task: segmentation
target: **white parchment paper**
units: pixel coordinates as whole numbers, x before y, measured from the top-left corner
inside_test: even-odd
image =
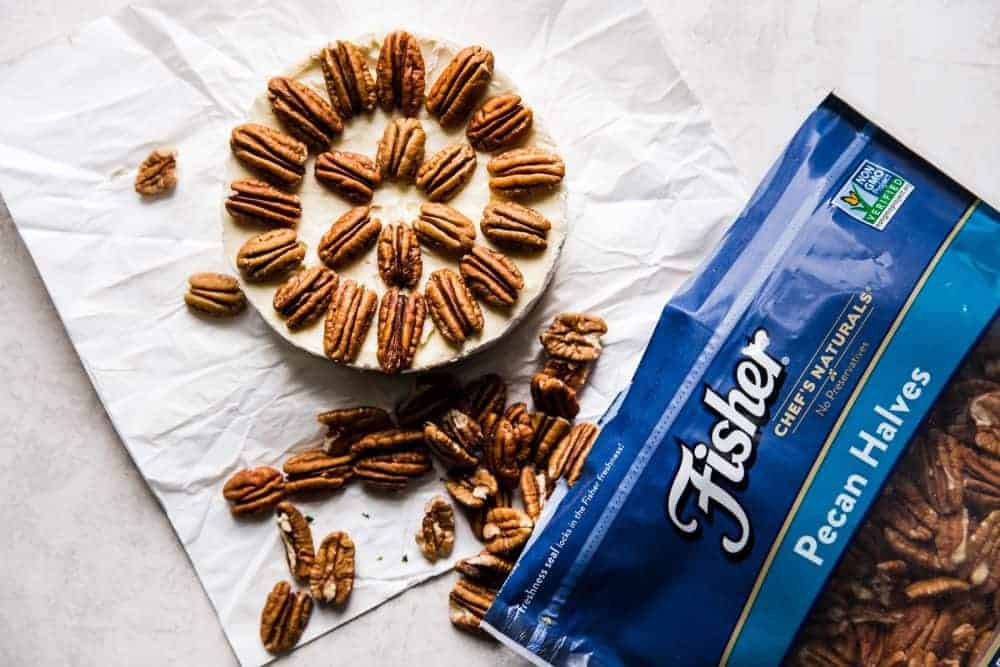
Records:
[[[611,323],[604,355],[583,396],[582,418],[596,418],[631,376],[664,302],[704,257],[745,199],[740,179],[695,99],[668,56],[642,3],[593,0],[488,3],[451,0],[352,3],[294,0],[193,1],[139,5],[88,25],[0,67],[0,189],[115,428],[178,532],[240,662],[251,666],[268,661],[257,635],[258,613],[273,582],[289,577],[272,520],[235,521],[221,498],[221,485],[239,467],[279,463],[320,436],[316,412],[362,402],[391,406],[412,382],[339,368],[288,346],[251,311],[232,321],[205,320],[189,312],[181,300],[190,272],[229,268],[221,253],[218,209],[230,131],[272,74],[331,39],[401,27],[467,44],[486,43],[555,136],[566,158],[570,232],[553,285],[534,313],[500,345],[456,368],[465,379],[494,370],[511,380],[514,399],[526,399],[528,379],[540,361],[536,335],[555,313],[568,309],[595,311]],[[318,542],[329,530],[348,530],[357,545],[357,582],[348,607],[340,611],[316,609],[303,641],[314,638],[452,565],[450,561],[428,565],[412,540],[426,499],[443,489],[435,474],[398,499],[372,495],[356,484],[325,501],[302,502]],[[132,190],[135,168],[151,149],[163,144],[179,149],[179,185],[171,197],[144,202]],[[464,522],[455,549],[456,558],[480,549]],[[64,447],[87,448],[64,433]],[[447,622],[447,600],[441,600],[441,623]]]

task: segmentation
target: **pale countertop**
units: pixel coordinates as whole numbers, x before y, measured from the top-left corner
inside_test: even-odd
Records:
[[[208,601],[166,519],[120,443],[64,331],[37,272],[4,207],[0,207],[0,377],[5,378],[0,393],[0,466],[6,481],[0,488],[3,536],[0,555],[0,665],[172,664],[181,665],[231,664],[235,662]],[[750,189],[760,178],[809,110],[833,87],[878,116],[992,202],[998,204],[1000,153],[1000,4],[986,0],[979,2],[742,1],[650,2],[670,52],[696,94],[700,96]],[[454,631],[447,622],[446,599],[453,578],[446,576],[417,588],[298,651],[283,662],[290,664],[521,664],[500,648]],[[119,0],[0,0],[0,62],[128,3]]]

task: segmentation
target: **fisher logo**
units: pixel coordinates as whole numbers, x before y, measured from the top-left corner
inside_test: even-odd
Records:
[[[847,183],[842,187],[831,203],[858,221],[880,230],[885,228],[913,190],[913,186],[899,175],[868,160],[864,160]]]
[[[698,538],[701,527],[698,517],[682,518],[681,513],[689,498],[696,493],[697,509],[711,522],[713,509],[723,509],[735,523],[739,532],[724,534],[720,540],[726,556],[741,558],[751,545],[752,527],[744,509],[733,493],[745,488],[749,469],[753,463],[758,431],[768,418],[771,405],[777,397],[784,371],[783,365],[766,352],[770,341],[767,331],[761,328],[754,333],[747,346],[741,349],[742,357],[734,368],[735,386],[723,397],[710,387],[705,387],[702,402],[717,419],[709,431],[708,444],[700,442],[691,447],[680,440],[680,461],[667,496],[666,511],[668,518],[680,532],[692,538]]]

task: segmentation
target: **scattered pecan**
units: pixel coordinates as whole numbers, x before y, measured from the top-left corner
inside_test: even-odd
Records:
[[[363,204],[371,201],[375,190],[381,183],[381,177],[373,160],[365,155],[353,152],[332,150],[319,154],[315,162],[315,175],[317,180],[335,191],[346,199],[357,204]]]
[[[574,425],[552,453],[548,462],[547,475],[550,480],[554,481],[561,477],[565,478],[568,485],[573,486],[580,477],[583,466],[599,433],[597,426],[587,421]]]
[[[498,251],[476,244],[472,250],[460,260],[460,272],[472,292],[484,302],[497,307],[508,307],[514,304],[520,291],[524,286],[523,276],[514,262]]]
[[[298,187],[305,173],[305,165],[308,155],[308,150],[306,145],[290,136],[272,128],[258,124],[248,123],[236,127],[231,134],[230,143],[234,156],[245,165],[273,183],[288,187]]]
[[[485,468],[480,467],[471,473],[463,472],[458,472],[452,475],[445,483],[446,488],[451,496],[461,505],[470,509],[482,509],[498,494],[499,490],[498,482],[491,472]]]
[[[309,523],[301,513],[289,501],[283,501],[276,506],[276,521],[291,575],[296,579],[302,582],[308,582],[311,574],[315,558],[313,540]]]
[[[227,198],[225,206],[233,219],[241,223],[262,225],[270,227],[296,227],[301,217],[302,207],[298,196],[286,193],[262,181],[246,179],[233,182],[230,186],[234,193]]]
[[[472,147],[465,143],[454,143],[442,149],[423,162],[416,174],[416,186],[433,202],[445,202],[453,198],[470,180],[475,170],[477,161],[476,154]]]
[[[426,312],[424,297],[418,293],[408,294],[400,292],[397,288],[390,288],[383,296],[379,312],[377,358],[384,372],[391,374],[410,367],[421,340]]]
[[[519,196],[557,187],[565,175],[565,166],[559,155],[537,148],[518,148],[499,154],[488,162],[487,169],[490,174],[490,188],[498,193],[510,196]]]
[[[348,119],[355,115],[374,110],[376,102],[376,90],[373,76],[359,47],[349,42],[337,40],[321,50],[319,60],[329,96],[341,117]]]
[[[356,359],[366,336],[376,309],[377,299],[376,294],[351,280],[341,280],[333,296],[326,318],[324,332],[324,349],[327,356],[336,362],[349,363]]]
[[[536,408],[547,414],[564,417],[571,419],[577,415],[580,408],[575,389],[571,387],[564,381],[541,372],[534,375],[531,382],[531,395]]]
[[[343,131],[343,125],[337,112],[313,89],[289,77],[274,77],[268,81],[268,98],[274,113],[290,132],[313,148],[319,150],[325,150],[337,135]]]
[[[414,288],[419,281],[422,271],[422,263],[420,247],[413,229],[404,223],[386,224],[382,229],[378,239],[377,253],[378,267],[381,276],[387,285],[410,288]]]
[[[477,422],[459,410],[451,409],[441,418],[439,425],[429,421],[424,424],[424,438],[429,448],[448,468],[466,468],[475,467],[478,463],[478,458],[475,453],[482,447],[483,432]]]
[[[331,269],[340,269],[366,252],[377,241],[382,226],[380,220],[371,217],[371,206],[359,206],[351,209],[336,219],[321,239],[317,251],[320,258]]]
[[[427,94],[426,109],[432,114],[438,116],[442,126],[453,126],[464,121],[487,88],[493,73],[494,58],[491,51],[481,46],[470,46],[459,51],[444,69]]]
[[[292,592],[290,584],[280,580],[269,594],[261,615],[260,630],[260,638],[266,650],[273,654],[285,653],[292,650],[299,640],[309,620],[312,610],[313,602],[308,593]]]
[[[461,574],[473,581],[488,586],[500,586],[513,569],[513,563],[501,557],[484,550],[478,554],[464,558],[455,563],[455,569]]]
[[[461,409],[483,425],[490,414],[498,416],[503,413],[506,407],[507,395],[507,385],[499,375],[491,373],[479,377],[467,384],[463,390]]]
[[[453,508],[442,496],[436,495],[426,504],[421,526],[415,538],[425,558],[431,562],[450,556],[454,545],[455,537],[455,520]]]
[[[420,241],[430,247],[449,255],[460,256],[470,251],[473,247],[476,235],[475,228],[471,220],[457,210],[445,204],[428,202],[421,205],[418,219],[413,223],[413,227]]]
[[[378,407],[362,406],[334,410],[322,413],[317,416],[317,420],[328,428],[324,438],[323,450],[327,453],[333,455],[342,455],[348,453],[352,444],[366,435],[373,432],[392,428],[392,419],[386,411]]]
[[[338,276],[328,269],[321,267],[313,267],[293,275],[277,290],[273,299],[273,308],[285,318],[288,328],[293,331],[305,327],[320,318],[325,312],[339,281]]]
[[[316,556],[310,577],[310,589],[317,602],[340,606],[345,604],[353,589],[355,566],[355,545],[346,532],[332,532],[324,538],[316,552]]]
[[[548,358],[541,371],[541,373],[560,380],[570,388],[577,392],[581,390],[589,377],[592,364],[587,362],[574,362],[556,358]]]
[[[479,625],[496,596],[497,590],[461,577],[456,583],[449,597],[449,619],[454,626],[467,632],[478,633],[482,632]]]
[[[548,494],[548,484],[546,472],[542,470],[536,470],[534,465],[530,464],[521,469],[520,480],[520,488],[526,513],[534,521],[538,520]]]
[[[237,265],[247,280],[264,281],[278,278],[300,265],[305,256],[305,244],[298,240],[296,232],[291,229],[274,229],[249,239],[240,248],[237,255]]]
[[[397,31],[386,34],[379,56],[377,67],[377,93],[379,105],[388,113],[398,106],[406,116],[416,116],[423,101],[425,84],[425,69],[424,62],[417,39],[408,32]]]
[[[534,526],[532,519],[525,513],[510,507],[496,507],[487,512],[486,523],[483,529],[483,536],[486,542],[486,547],[489,552],[495,554],[513,554],[519,551],[527,541],[531,534]]]
[[[432,272],[425,289],[425,295],[431,317],[437,329],[445,339],[454,344],[459,345],[472,335],[482,330],[484,323],[482,312],[461,276],[450,269],[444,268]]]
[[[533,435],[530,447],[533,462],[542,469],[546,466],[551,452],[569,431],[571,427],[570,422],[566,419],[561,417],[548,415],[542,412],[535,412],[530,414]]]
[[[177,154],[176,150],[154,149],[139,166],[134,183],[134,188],[137,193],[146,196],[155,196],[167,193],[173,190],[177,184],[176,171],[176,160]]]
[[[397,404],[395,411],[397,421],[402,428],[422,427],[425,422],[436,420],[448,411],[457,401],[460,388],[458,381],[454,376],[444,373],[427,373],[419,376],[416,380],[413,393]]]
[[[531,130],[533,118],[532,110],[523,104],[520,96],[513,94],[505,94],[486,99],[469,121],[466,133],[470,144],[479,151],[490,152],[513,146],[525,138]]]
[[[229,502],[231,513],[236,516],[271,510],[282,500],[285,492],[285,485],[281,472],[271,467],[262,466],[255,468],[245,468],[235,473],[225,484],[223,488],[224,498]]]
[[[607,332],[607,326],[604,320],[596,315],[568,312],[557,315],[546,331],[541,334],[540,340],[547,353],[552,357],[570,362],[583,363],[595,361],[602,353],[601,336]]]
[[[506,201],[493,201],[485,207],[480,225],[484,235],[496,244],[524,252],[542,251],[547,248],[547,234],[552,225],[545,217],[535,210],[514,202]]]
[[[352,452],[356,460],[354,470],[357,477],[373,488],[392,491],[398,491],[405,487],[411,479],[424,475],[432,469],[431,461],[426,449],[422,431],[415,431],[391,429],[370,434],[352,445]]]
[[[353,459],[350,454],[330,455],[322,449],[313,449],[296,454],[284,462],[283,469],[287,477],[285,488],[286,494],[294,494],[300,492],[320,492],[340,489],[352,476],[352,465]]]
[[[245,297],[236,279],[228,275],[216,273],[195,273],[188,278],[189,288],[184,297],[185,303],[190,307],[206,314],[219,317],[236,315],[245,308]]]
[[[412,118],[392,120],[386,127],[377,148],[376,162],[380,175],[384,180],[393,179],[412,183],[424,158],[426,135],[419,120]]]

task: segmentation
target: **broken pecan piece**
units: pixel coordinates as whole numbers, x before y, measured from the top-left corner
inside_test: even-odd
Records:
[[[451,496],[461,505],[470,509],[480,509],[485,507],[499,492],[498,482],[491,472],[482,466],[471,473],[455,473],[445,483],[446,488]]]
[[[529,538],[534,526],[532,519],[522,511],[509,507],[495,507],[488,512],[483,530],[483,536],[486,541],[486,549],[492,554],[512,554],[517,552],[522,548]]]
[[[422,427],[425,422],[436,420],[444,414],[457,402],[460,389],[460,385],[454,376],[444,373],[425,373],[416,379],[413,393],[398,404],[395,409],[397,421],[401,427],[406,428]]]
[[[470,180],[475,170],[477,161],[476,154],[472,147],[466,143],[454,143],[442,149],[423,162],[416,174],[416,186],[433,202],[445,202],[453,198]]]
[[[321,317],[325,312],[339,281],[338,276],[328,269],[321,267],[312,267],[291,276],[277,291],[273,299],[273,308],[285,318],[289,330],[296,330],[305,327]]]
[[[540,340],[545,350],[550,356],[570,362],[583,363],[596,361],[602,351],[601,336],[607,332],[607,326],[604,320],[596,315],[568,312],[557,315],[546,331],[541,334]]]
[[[287,495],[302,492],[321,492],[339,489],[352,477],[352,465],[353,459],[350,454],[334,455],[327,454],[323,449],[314,449],[295,454],[284,463],[283,469],[287,477],[285,488]]]
[[[310,590],[318,602],[339,606],[345,604],[352,591],[355,571],[355,546],[347,533],[338,531],[329,533],[324,539],[317,550],[310,577]]]
[[[251,238],[242,245],[237,254],[237,266],[248,280],[265,281],[280,277],[300,265],[305,256],[305,244],[298,240],[295,230],[289,229],[275,229]]]
[[[245,468],[235,473],[225,484],[223,488],[224,498],[229,502],[231,513],[236,516],[271,510],[282,500],[285,490],[284,481],[281,472],[271,467],[262,466],[255,468]]]
[[[245,297],[236,279],[228,275],[216,273],[195,273],[188,278],[189,288],[184,297],[185,303],[190,307],[206,314],[219,317],[236,315],[245,308]]]
[[[455,537],[455,520],[453,508],[442,496],[436,495],[426,505],[420,529],[417,533],[415,539],[426,559],[431,562],[450,556],[454,545]]]
[[[368,485],[374,488],[392,491],[398,491],[405,487],[411,479],[424,475],[432,469],[431,461],[427,452],[422,431],[390,429],[367,435],[352,445],[352,452],[356,460],[354,468],[356,476]]]
[[[481,622],[496,596],[497,590],[463,578],[457,581],[449,597],[449,619],[454,626],[467,632],[478,633],[482,632],[479,626]]]
[[[476,244],[472,250],[460,260],[460,273],[472,292],[484,302],[497,307],[508,307],[514,304],[520,291],[524,286],[523,276],[514,262],[498,251]]]
[[[339,40],[321,49],[319,60],[329,96],[340,116],[347,119],[355,115],[374,110],[376,100],[376,90],[373,76],[359,47],[349,42]]]
[[[386,224],[382,229],[378,239],[377,254],[378,268],[383,281],[389,286],[413,288],[418,284],[422,271],[422,263],[420,247],[413,229],[404,223]]]
[[[379,312],[377,358],[384,372],[391,374],[410,367],[421,340],[426,312],[424,297],[418,293],[408,294],[400,292],[397,288],[390,288],[383,296]]]
[[[537,148],[530,147],[510,150],[500,154],[489,161],[487,169],[490,174],[490,188],[498,193],[513,197],[524,195],[558,186],[565,174],[565,166],[559,155]]]
[[[276,506],[276,521],[291,575],[296,579],[302,582],[308,583],[314,563],[314,549],[313,540],[309,524],[305,517],[289,501],[283,501]]]
[[[419,216],[413,224],[413,228],[421,242],[443,253],[454,256],[460,256],[470,251],[473,247],[476,235],[475,228],[471,220],[457,210],[445,204],[428,202],[421,205]]]
[[[455,563],[455,569],[461,574],[473,581],[488,586],[500,586],[513,569],[513,563],[501,557],[484,550],[478,554],[462,559]]]
[[[532,377],[531,388],[531,393],[534,404],[541,411],[547,414],[565,417],[572,420],[578,413],[580,408],[576,394],[576,390],[560,379],[543,373],[537,373]]]
[[[478,458],[475,454],[482,445],[483,434],[479,424],[460,410],[451,409],[442,417],[439,425],[429,421],[424,424],[424,438],[429,448],[449,468],[475,467],[478,463]]]
[[[260,630],[260,638],[266,650],[273,654],[285,653],[292,650],[299,640],[311,616],[313,602],[308,593],[292,592],[290,584],[280,580],[269,594],[261,615]]]
[[[322,262],[332,269],[339,269],[357,258],[368,250],[377,240],[382,226],[380,220],[371,217],[371,206],[360,206],[351,209],[336,219],[320,240],[317,252]]]
[[[481,46],[470,46],[459,51],[448,64],[437,79],[427,95],[426,108],[432,114],[438,116],[442,126],[452,126],[464,121],[487,88],[493,73],[494,58],[491,51]]]
[[[343,131],[343,125],[337,112],[313,89],[293,79],[286,77],[274,77],[268,81],[268,98],[275,115],[291,133],[313,148],[319,150],[325,150],[337,135]]]
[[[352,444],[366,435],[373,432],[392,428],[392,419],[386,411],[377,407],[362,406],[357,407],[337,409],[319,414],[316,419],[328,428],[324,438],[323,450],[327,453],[333,455],[342,455],[348,453]]]
[[[318,181],[327,186],[348,200],[357,204],[362,204],[371,201],[375,190],[381,183],[381,177],[373,160],[365,155],[353,152],[332,150],[319,154],[315,162],[315,176]]]
[[[146,196],[156,196],[172,191],[175,187],[177,182],[176,173],[176,160],[177,154],[176,150],[160,149],[154,149],[139,166],[134,183],[134,188],[137,193]]]
[[[437,329],[445,339],[454,344],[460,345],[471,335],[482,330],[484,323],[482,312],[461,276],[451,269],[443,268],[432,273],[424,290],[431,317]]]
[[[357,358],[372,321],[377,306],[377,296],[371,291],[351,280],[341,280],[334,293],[326,318],[324,332],[324,349],[327,356],[332,360],[343,363],[353,362]]]
[[[589,377],[592,363],[588,362],[574,362],[556,358],[550,358],[546,362],[541,371],[541,373],[560,380],[573,390],[579,392],[583,387]]]
[[[417,39],[406,31],[395,31],[386,35],[382,45],[377,66],[377,94],[379,104],[384,111],[389,112],[398,107],[407,116],[416,116],[423,101],[425,84],[425,69],[424,62]]]
[[[419,120],[412,118],[392,120],[386,127],[377,148],[376,163],[380,174],[384,180],[393,179],[412,183],[424,158],[426,135]]]
[[[542,412],[531,413],[531,422],[533,435],[530,447],[533,462],[541,468],[545,467],[548,461],[550,453],[569,431],[571,427],[570,422],[566,419],[561,417],[548,415]]]
[[[230,145],[234,155],[239,161],[273,183],[288,187],[298,187],[305,173],[305,165],[308,155],[308,150],[305,144],[284,133],[269,127],[252,123],[237,126],[231,133]]]
[[[573,426],[570,431],[563,439],[552,453],[548,462],[547,473],[548,478],[554,482],[561,477],[565,478],[568,485],[573,486],[580,477],[585,462],[600,432],[596,425],[588,422],[582,422]]]
[[[523,104],[520,96],[513,94],[507,94],[487,98],[475,113],[469,122],[466,133],[470,143],[479,151],[490,152],[515,145],[527,136],[532,126],[533,116],[531,109]]]
[[[549,486],[545,470],[536,470],[534,465],[530,464],[521,469],[520,480],[520,488],[526,513],[533,521],[537,521],[540,515],[548,494]]]
[[[264,225],[270,227],[296,227],[301,217],[302,207],[298,196],[286,193],[262,181],[247,179],[232,182],[231,187],[234,192],[225,202],[226,209],[236,222]]]
[[[535,210],[514,202],[506,201],[493,201],[485,207],[480,225],[484,235],[494,243],[521,251],[544,251],[547,247],[547,235],[552,223]]]
[[[489,415],[500,416],[506,408],[507,394],[507,385],[499,375],[491,373],[479,377],[467,384],[463,390],[462,411],[474,418],[482,425],[486,422]]]

